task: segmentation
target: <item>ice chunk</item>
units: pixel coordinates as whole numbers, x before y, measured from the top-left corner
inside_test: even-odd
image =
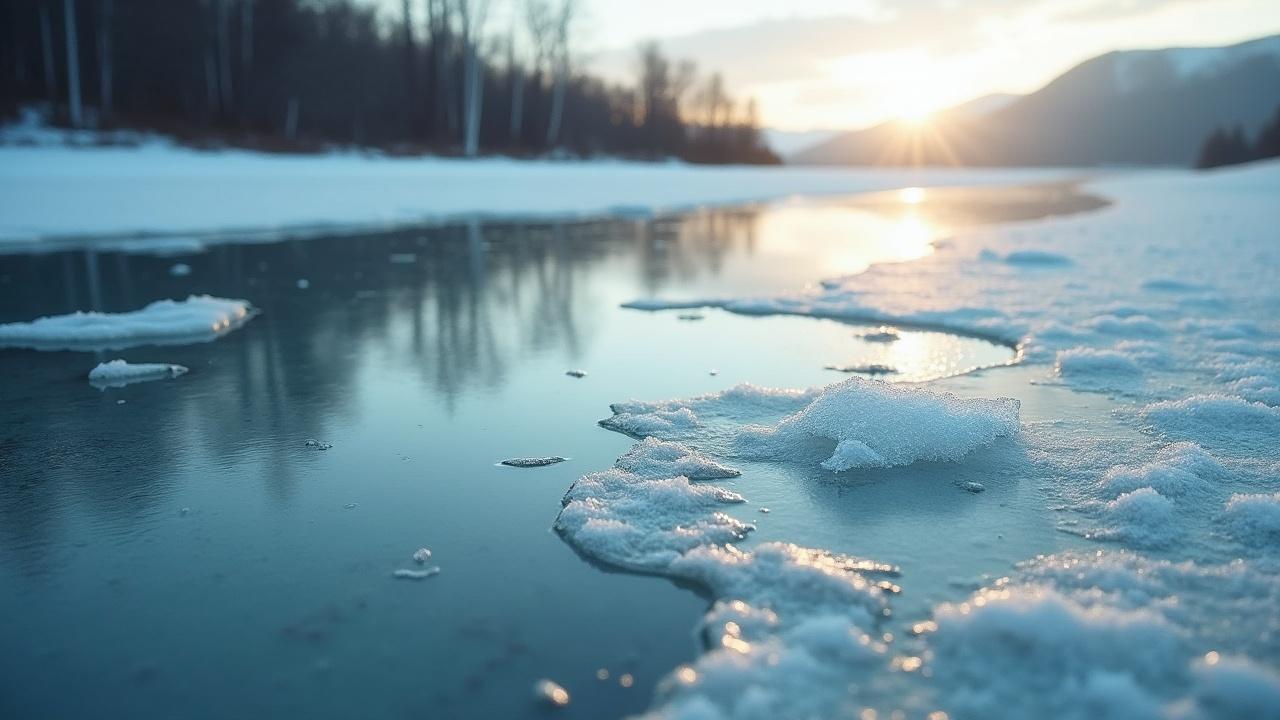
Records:
[[[432,551],[429,549],[424,547],[417,550],[413,553],[412,558],[417,564],[425,564],[432,556]]]
[[[548,679],[541,679],[535,683],[534,690],[534,694],[536,699],[545,704],[555,707],[562,707],[568,705],[570,701],[570,695],[562,686]]]
[[[500,464],[513,467],[524,468],[542,467],[566,461],[566,458],[555,456],[546,456],[544,457],[527,457],[506,459],[501,461]]]
[[[741,495],[713,485],[691,483],[688,478],[671,472],[666,478],[641,475],[618,468],[584,475],[566,492],[563,508],[555,523],[556,529],[580,551],[599,560],[625,568],[654,572],[666,571],[676,558],[694,548],[713,543],[728,543],[743,538],[753,527],[723,513],[724,506],[744,502]]]
[[[430,578],[437,575],[441,572],[441,568],[437,566],[433,566],[423,569],[397,569],[392,573],[392,577],[396,579],[415,580],[422,580]]]
[[[588,373],[586,371],[578,369],[573,369],[565,372],[566,375],[571,377],[578,378],[582,378],[586,377]]]
[[[1033,266],[1060,266],[1073,264],[1071,260],[1065,256],[1057,253],[1041,250],[1017,250],[1004,255],[1002,261],[1010,265]]]
[[[877,330],[865,333],[859,336],[864,340],[869,342],[884,343],[891,343],[900,340],[900,335],[896,329],[886,326],[880,326]]]
[[[88,376],[89,382],[98,388],[121,387],[132,383],[179,377],[187,373],[189,369],[181,365],[169,364],[143,363],[131,364],[121,358],[107,362],[101,363],[91,370]]]
[[[874,375],[884,375],[895,374],[898,372],[896,368],[883,364],[856,364],[843,366],[829,365],[824,366],[825,369],[833,370],[845,373],[854,373]]]
[[[320,441],[312,438],[304,441],[304,446],[323,451],[330,449],[333,447],[331,443]]]
[[[821,466],[836,471],[867,467],[887,467],[927,460],[957,460],[976,449],[1017,432],[1019,401],[1012,399],[965,399],[916,387],[904,387],[855,377],[824,389],[811,403],[773,426],[747,426],[739,434],[737,446],[746,457],[789,458],[811,454],[823,441],[835,444]]]
[[[137,311],[118,313],[78,312],[66,315],[42,317],[33,321],[0,324],[0,347],[28,347],[40,350],[74,350],[117,349],[150,344],[181,344],[210,341],[238,328],[254,316],[255,311],[247,301],[193,295],[182,301],[162,300],[154,302]]]

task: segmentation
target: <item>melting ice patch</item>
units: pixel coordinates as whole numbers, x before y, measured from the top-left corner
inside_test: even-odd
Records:
[[[143,363],[132,364],[120,358],[107,362],[101,363],[90,371],[88,377],[90,383],[98,388],[121,387],[132,383],[179,377],[190,371],[185,366],[171,364]]]
[[[769,389],[743,384],[722,392],[683,400],[649,403],[635,401],[613,405],[614,416],[601,422],[607,427],[633,435],[665,437],[699,435],[730,440],[732,453],[744,458],[776,459],[815,464],[832,471],[905,465],[920,461],[953,461],[1018,431],[1019,401],[1007,398],[967,399],[944,393],[853,377],[835,385],[804,391]]]
[[[0,347],[27,347],[39,350],[76,350],[119,349],[148,344],[183,344],[213,340],[240,327],[253,316],[254,310],[247,301],[217,298],[206,295],[193,295],[182,301],[162,300],[151,303],[140,310],[120,313],[80,312],[65,315],[41,317],[33,321],[0,324]]]

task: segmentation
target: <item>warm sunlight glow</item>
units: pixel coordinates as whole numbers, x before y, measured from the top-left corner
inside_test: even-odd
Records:
[[[905,204],[912,205],[916,205],[922,202],[925,197],[925,192],[923,188],[919,187],[908,187],[899,190],[898,195],[900,201]]]

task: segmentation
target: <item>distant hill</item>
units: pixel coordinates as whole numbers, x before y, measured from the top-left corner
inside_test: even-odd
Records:
[[[790,162],[808,164],[888,165],[920,164],[1089,166],[1112,164],[1193,164],[1204,139],[1217,127],[1239,125],[1251,134],[1258,130],[1280,105],[1280,38],[1280,34],[1227,47],[1209,48],[1177,48],[1112,52],[1081,63],[1030,95],[1004,99],[1004,106],[985,97],[936,115],[921,127],[895,121],[841,135],[790,156]]]

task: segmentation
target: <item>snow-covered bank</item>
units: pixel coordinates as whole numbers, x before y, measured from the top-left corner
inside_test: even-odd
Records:
[[[272,238],[284,234],[312,234],[341,228],[388,227],[476,215],[506,217],[572,217],[614,213],[647,214],[658,211],[774,199],[799,194],[842,194],[916,186],[1005,184],[1063,179],[1080,175],[1079,170],[867,169],[716,167],[610,161],[560,162],[497,159],[391,158],[351,153],[304,156],[271,155],[241,151],[202,152],[152,140],[135,147],[0,146],[0,253],[39,249],[41,240],[71,236],[167,235],[188,247],[204,240],[188,236],[215,233],[208,241],[244,241],[244,235]]]
[[[764,391],[748,386],[686,400],[617,403],[603,425],[655,444],[677,444],[689,470],[726,461],[742,472],[729,486],[695,483],[673,464],[620,465],[582,478],[570,491],[556,527],[580,552],[611,563],[697,582],[716,599],[699,628],[705,653],[666,679],[649,714],[661,718],[849,717],[887,707],[920,717],[1197,718],[1280,717],[1279,497],[1280,458],[1280,293],[1273,276],[1280,263],[1274,228],[1280,227],[1280,162],[1211,173],[1168,172],[1092,183],[1115,204],[1101,212],[965,231],[917,261],[887,264],[775,298],[642,298],[628,306],[651,311],[713,305],[744,314],[793,314],[939,326],[1019,343],[1025,366],[952,381],[987,399],[990,387],[1026,400],[1050,393],[1073,402],[1038,406],[1019,426],[1017,401],[958,399],[918,386],[883,390],[866,380],[814,390]],[[923,590],[915,551],[860,561],[816,547],[806,517],[790,524],[786,538],[751,543],[766,531],[733,517],[756,492],[782,483],[807,499],[832,497],[813,488],[829,482],[852,494],[897,481],[923,462],[939,462],[912,491],[942,494],[960,479],[1013,467],[1022,486],[1039,485],[1036,506],[1022,509],[1078,539],[1080,551],[1014,549],[1022,563],[949,587],[952,594],[903,627],[886,618]],[[959,529],[994,534],[993,507],[974,504],[976,521]],[[1008,372],[1035,384],[1016,388],[993,376]],[[939,532],[911,539],[916,543],[957,541]],[[901,577],[890,574],[883,560],[902,564]],[[875,473],[885,465],[903,474]]]
[[[248,301],[224,299],[200,294],[181,301],[162,300],[151,303],[139,310],[119,313],[79,312],[65,315],[42,317],[32,321],[0,324],[0,347],[24,347],[42,350],[80,350],[121,349],[141,345],[183,344],[213,340],[238,328],[253,317],[254,311]]]

